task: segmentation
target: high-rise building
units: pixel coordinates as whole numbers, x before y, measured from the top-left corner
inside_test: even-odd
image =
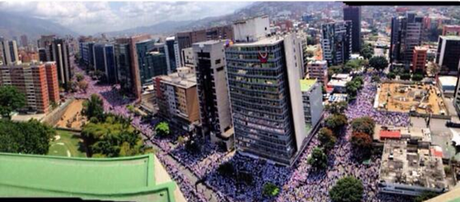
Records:
[[[38,49],[39,61],[42,62],[46,62],[47,60],[46,50],[44,48],[40,48]]]
[[[23,35],[20,37],[21,41],[21,46],[23,47],[27,47],[28,45],[28,40],[27,35]]]
[[[93,71],[95,67],[93,56],[94,56],[94,42],[80,42],[80,50],[81,58],[83,62],[86,67],[92,67]]]
[[[203,135],[209,137],[213,143],[223,143],[227,149],[233,148],[233,136],[234,132],[232,122],[227,78],[224,41],[210,40],[211,41],[201,42],[193,44],[194,62],[197,80],[197,86],[200,108],[200,116]]]
[[[179,64],[176,62],[178,61],[176,56],[178,56],[177,49],[178,51],[177,43],[175,39],[175,37],[168,37],[167,39],[166,37],[165,48],[166,57],[167,59],[168,73],[172,73],[175,72]]]
[[[56,35],[42,35],[40,39],[36,42],[38,42],[38,48],[44,48],[45,50],[46,56],[46,60],[42,60],[45,61],[51,61],[52,54],[51,51],[51,45],[56,37]]]
[[[361,48],[361,7],[357,6],[345,6],[343,9],[343,13],[344,19],[345,21],[349,21],[348,20],[352,22],[352,52],[357,53],[359,53]]]
[[[116,83],[117,81],[117,75],[118,75],[116,67],[115,60],[114,48],[113,44],[103,43],[96,43],[93,48],[94,54],[94,68],[104,73],[104,77],[106,82],[112,84]]]
[[[453,35],[456,36],[460,36],[460,25],[445,25],[444,24],[443,29],[442,35],[445,36]]]
[[[233,28],[230,24],[229,26],[223,26],[207,28],[208,29],[197,30],[184,32],[180,32],[176,34],[177,45],[178,47],[178,52],[181,53],[184,48],[191,48],[193,43],[202,42],[209,40],[229,39],[233,40],[234,38]],[[184,55],[180,54],[180,61],[184,61]],[[185,64],[180,64],[183,65]]]
[[[18,50],[17,46],[16,41],[9,41],[3,39],[3,38],[1,39],[0,40],[0,53],[2,53],[2,64],[5,65],[11,65],[19,61]]]
[[[185,66],[189,65],[193,65],[194,63],[194,54],[193,49],[191,46],[190,48],[186,48],[182,49],[182,54],[180,54],[184,56],[183,59],[182,64]]]
[[[339,21],[337,22],[327,23],[322,25],[322,37],[321,42],[323,54],[323,59],[327,61],[329,66],[332,66],[341,64],[345,64],[350,58],[352,51],[352,21]]]
[[[139,65],[138,54],[136,50],[136,43],[149,39],[150,39],[150,35],[138,35],[126,38],[120,38],[116,40],[115,52],[117,65],[116,65],[120,82],[122,88],[126,93],[130,93],[134,95],[139,102],[142,94],[142,88],[139,70]]]
[[[235,22],[233,29],[236,43],[226,49],[226,57],[229,88],[235,135],[235,145],[238,151],[244,154],[248,153],[285,165],[291,165],[296,161],[304,146],[304,141],[307,135],[305,129],[305,119],[303,111],[302,97],[300,93],[300,79],[299,70],[301,63],[301,58],[297,38],[292,33],[282,36],[266,37],[269,33],[269,21],[267,16],[263,16]]]
[[[24,94],[26,98],[26,107],[21,111],[34,111],[40,113],[47,113],[51,102],[59,103],[59,90],[58,86],[56,66],[54,62],[42,64],[5,65],[0,67],[0,86],[9,85],[16,87],[18,91]]]
[[[136,43],[136,49],[138,57],[139,71],[141,81],[141,85],[143,85],[147,82],[150,81],[151,83],[152,76],[150,73],[150,68],[148,65],[148,59],[147,59],[150,55],[150,51],[152,51],[154,47],[155,41],[154,39],[148,39]]]
[[[320,83],[315,79],[301,79],[300,82],[300,89],[302,93],[303,107],[304,114],[305,120],[306,134],[308,134],[307,139],[311,139],[313,135],[312,131],[313,131],[318,124],[321,119],[323,113],[323,109],[322,88]]]
[[[199,122],[199,113],[198,98],[196,86],[196,74],[189,68],[185,67],[177,68],[177,72],[167,75],[156,77],[155,86],[156,89],[159,108],[159,115],[169,121],[172,127],[183,130],[190,133],[195,129],[195,125]]]
[[[69,52],[68,45],[64,39],[55,38],[49,46],[50,53],[50,57],[47,56],[48,61],[55,61],[56,63],[58,75],[58,80],[60,84],[64,86],[64,89],[69,90],[69,86],[72,75],[70,64],[70,57]]]
[[[427,47],[415,46],[413,52],[412,71],[415,72],[420,72],[424,73],[426,68],[425,67],[427,59],[427,55],[428,49]]]
[[[459,69],[460,49],[460,36],[440,36],[439,38],[437,51],[436,54],[435,63],[439,65],[440,68],[441,66],[441,71],[446,70],[451,74],[457,75]]]
[[[399,63],[403,64],[407,69],[409,69],[413,54],[413,50],[415,46],[420,46],[422,39],[422,17],[418,17],[415,13],[407,12],[405,16],[392,17],[391,28],[392,26],[391,33],[390,60],[390,64]]]
[[[306,73],[307,71],[307,76],[305,77],[312,79],[316,79],[324,85],[327,85],[328,81],[327,61],[323,60],[321,61],[311,61],[307,64],[307,68]]]

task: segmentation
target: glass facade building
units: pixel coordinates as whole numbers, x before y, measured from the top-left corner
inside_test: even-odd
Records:
[[[123,91],[132,93],[132,90],[134,83],[131,71],[131,64],[130,47],[128,43],[118,43],[114,45],[115,61],[115,66],[117,70],[118,80]]]
[[[149,53],[154,47],[155,41],[152,39],[148,39],[150,40],[146,40],[139,42],[136,43],[136,49],[138,58],[139,70],[140,77],[141,81],[141,85],[143,85],[147,82],[151,82],[152,75],[151,74],[151,66],[149,66],[148,61]]]
[[[345,64],[350,58],[352,51],[352,21],[341,21],[339,22],[328,23],[322,25],[322,39],[323,59],[327,61],[329,66],[334,65]]]
[[[236,146],[241,151],[247,152],[287,165],[291,164],[297,149],[292,112],[290,92],[288,78],[288,72],[285,55],[284,44],[284,40],[278,40],[268,43],[258,43],[258,42],[247,44],[243,43],[226,48],[226,56],[229,87],[234,126],[235,130]]]

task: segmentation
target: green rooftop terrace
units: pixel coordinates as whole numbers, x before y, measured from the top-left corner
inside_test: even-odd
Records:
[[[151,201],[160,202],[175,202],[174,191],[176,187],[175,183],[171,181],[160,184],[155,184],[154,155],[150,154],[131,157],[113,158],[92,158],[62,157],[21,154],[0,153],[0,197],[76,197],[86,199],[117,200]]]
[[[302,92],[305,92],[310,90],[312,86],[316,83],[316,79],[302,79],[304,80],[300,80],[300,87]]]

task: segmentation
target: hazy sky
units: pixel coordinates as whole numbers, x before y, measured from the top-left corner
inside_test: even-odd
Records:
[[[0,2],[0,11],[12,12],[24,15],[32,16],[53,21],[69,28],[81,34],[92,34],[102,32],[114,31],[143,26],[149,26],[161,22],[171,20],[179,21],[186,20],[199,20],[197,19],[213,16],[218,16],[232,13],[236,10],[245,7],[252,2],[177,2],[169,1],[167,2]]]

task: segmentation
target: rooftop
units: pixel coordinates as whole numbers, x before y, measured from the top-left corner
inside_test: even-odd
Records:
[[[300,80],[301,91],[304,92],[306,92],[310,90],[312,86],[316,83],[317,80],[315,79],[302,79],[304,80]]]
[[[446,36],[438,36],[441,38],[451,40],[460,40],[460,36],[450,35]]]
[[[232,46],[237,47],[257,46],[266,45],[274,45],[280,43],[284,38],[285,37],[281,36],[275,35],[277,36],[264,37],[260,38],[256,41],[250,42],[242,42],[233,44]]]
[[[168,75],[160,76],[162,82],[168,83],[168,84],[180,87],[185,88],[187,89],[197,85],[196,79],[196,75],[192,70],[190,67],[180,67],[176,70],[179,71]]]
[[[429,148],[423,148],[406,144],[408,141],[392,140],[387,140],[385,143],[382,158],[382,162],[380,170],[380,181],[383,181],[388,184],[403,184],[409,186],[417,186],[432,189],[442,189],[447,188],[446,176],[444,172],[444,167],[441,158],[431,153]]]
[[[20,154],[0,153],[0,171],[2,174],[0,177],[0,196],[5,197],[23,197],[27,196],[32,197],[78,197],[87,199],[151,201],[165,202],[175,201],[174,192],[176,188],[175,183],[171,181],[159,184],[156,183],[155,168],[162,165],[155,165],[154,155],[150,154],[130,157],[112,158],[90,158],[62,157],[38,155]]]

